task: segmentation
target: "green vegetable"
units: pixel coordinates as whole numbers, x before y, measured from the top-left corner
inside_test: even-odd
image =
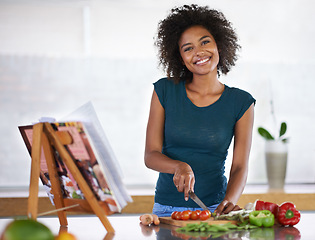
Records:
[[[250,224],[255,225],[259,227],[263,226],[264,227],[270,227],[274,225],[274,215],[268,210],[259,210],[257,211],[253,211],[249,214],[249,218]]]

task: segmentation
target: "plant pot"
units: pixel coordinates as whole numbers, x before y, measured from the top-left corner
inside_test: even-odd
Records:
[[[287,165],[287,161],[288,151],[287,144],[283,142],[280,140],[269,140],[271,141],[266,141],[265,148],[265,155],[267,174],[269,189],[272,190],[283,190],[285,182],[286,173]]]

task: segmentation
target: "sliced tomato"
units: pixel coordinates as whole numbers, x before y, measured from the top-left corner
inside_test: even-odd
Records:
[[[200,220],[206,220],[210,218],[211,216],[211,212],[208,210],[204,210],[202,211],[201,211],[199,216]]]

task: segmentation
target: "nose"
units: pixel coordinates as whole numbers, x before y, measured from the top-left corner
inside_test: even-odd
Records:
[[[204,50],[201,48],[199,47],[195,49],[196,51],[196,53],[195,54],[200,57],[204,55]]]

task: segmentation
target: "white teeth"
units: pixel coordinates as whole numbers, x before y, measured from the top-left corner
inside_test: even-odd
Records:
[[[209,61],[209,58],[207,58],[196,62],[196,64],[201,64],[206,62]]]

